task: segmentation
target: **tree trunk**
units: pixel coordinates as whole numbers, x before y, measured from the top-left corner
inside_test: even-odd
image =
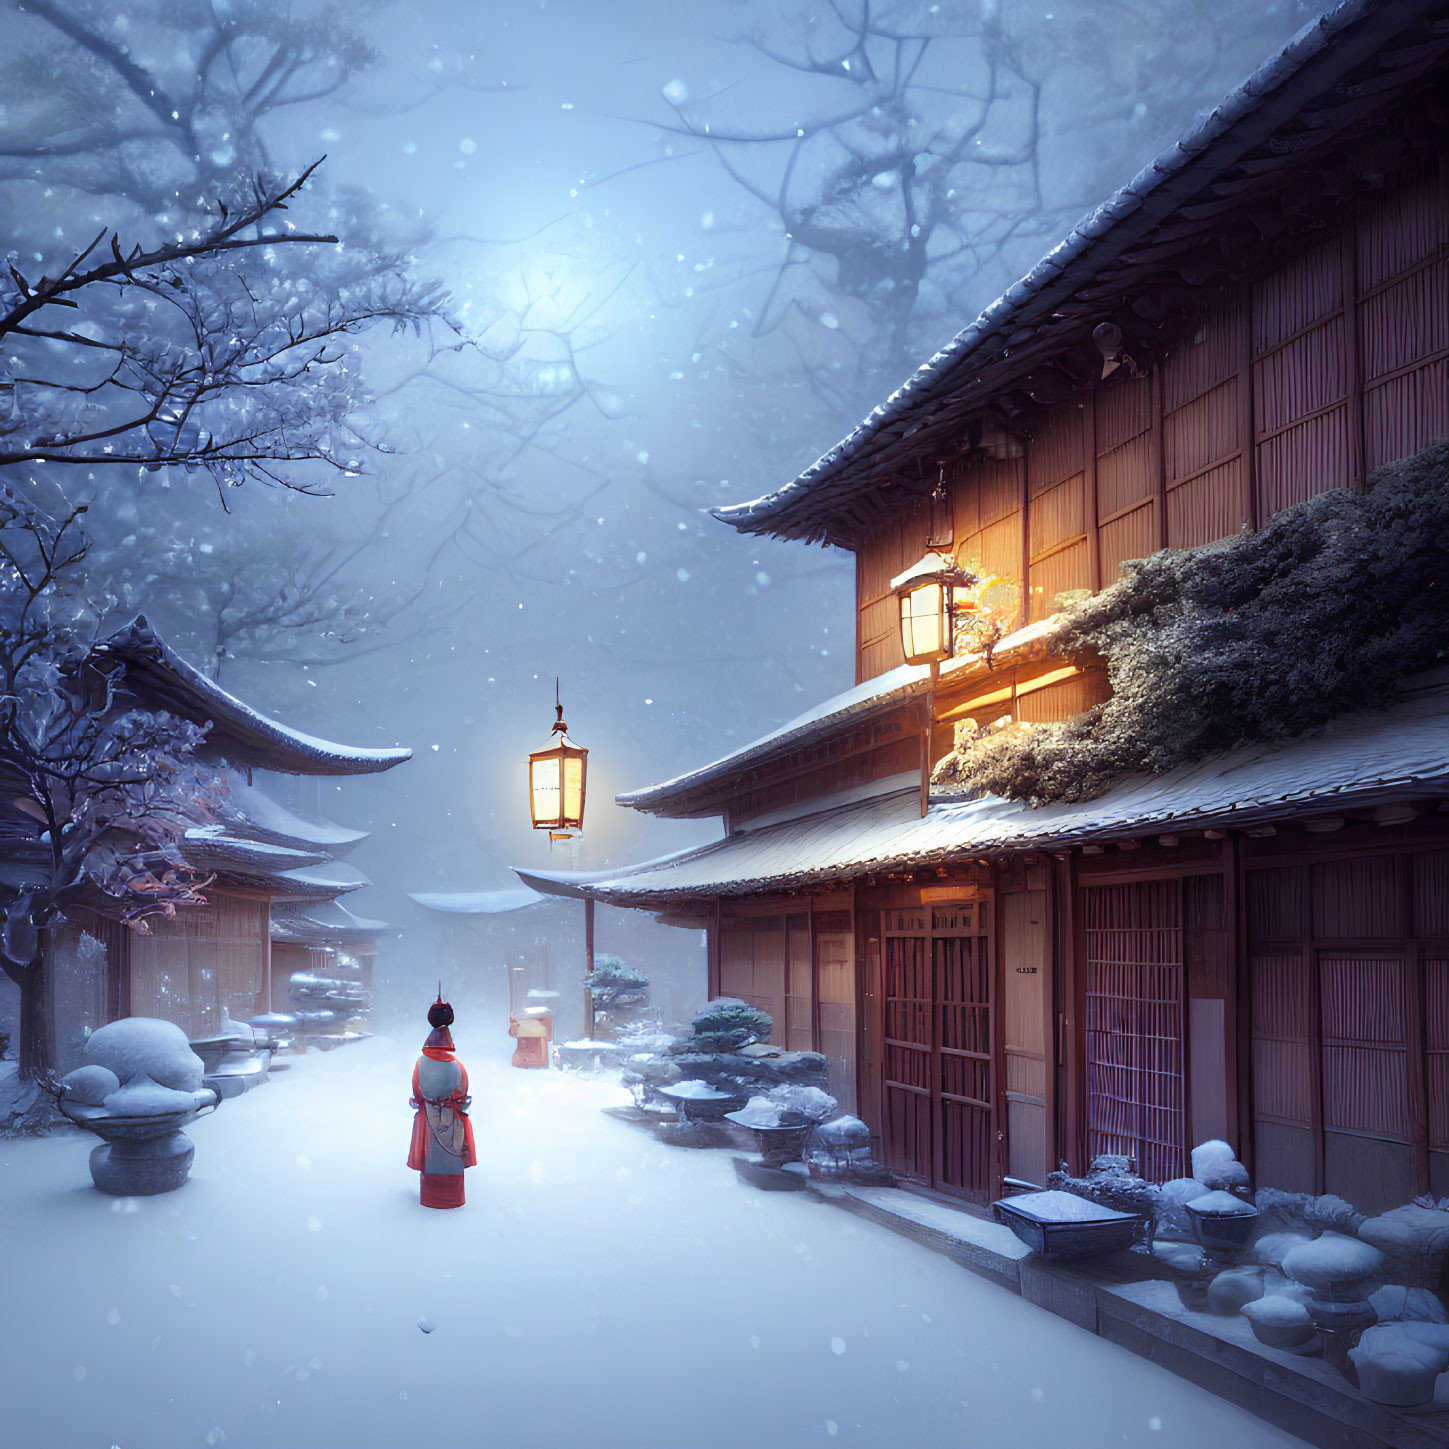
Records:
[[[48,955],[42,938],[42,945],[34,960],[24,972],[20,983],[19,1035],[20,1039],[18,1072],[21,1079],[36,1079],[54,1068],[54,1045],[48,1003]]]

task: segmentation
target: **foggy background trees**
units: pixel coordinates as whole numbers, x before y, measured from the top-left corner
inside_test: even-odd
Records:
[[[590,831],[578,863],[597,865],[705,838],[709,823],[655,823],[611,807],[610,795],[717,757],[853,681],[850,557],[740,537],[707,518],[708,507],[774,490],[806,466],[1048,248],[1083,210],[1117,187],[1318,7],[1113,0],[667,4],[660,0],[346,7],[264,0],[14,0],[0,8],[0,247],[23,277],[55,276],[101,230],[148,249],[203,232],[262,178],[289,179],[328,156],[287,219],[338,244],[274,248],[255,297],[243,264],[182,273],[153,300],[194,334],[174,340],[112,297],[91,336],[28,338],[0,361],[0,408],[47,414],[68,430],[95,413],[66,356],[109,338],[159,357],[256,358],[256,377],[285,385],[288,440],[304,420],[312,450],[295,480],[332,498],[223,479],[151,456],[71,466],[7,455],[6,485],[87,503],[89,588],[118,621],[143,608],[170,641],[244,698],[306,730],[361,745],[411,743],[416,762],[331,806],[315,781],[293,802],[375,829],[360,858],[398,909],[404,890],[486,888],[546,851],[525,829],[521,761],[547,732],[555,673],[577,736],[592,748]],[[218,424],[197,407],[154,420],[191,446],[213,446]],[[332,347],[326,366],[284,370],[309,347]],[[273,365],[256,349],[285,340]]]

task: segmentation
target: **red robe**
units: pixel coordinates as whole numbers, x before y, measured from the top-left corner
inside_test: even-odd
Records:
[[[416,1109],[407,1166],[422,1173],[422,1201],[429,1206],[462,1205],[463,1170],[476,1164],[476,1151],[472,1126],[464,1108],[468,1093],[468,1075],[450,1047],[428,1045],[414,1067],[412,1086]],[[424,1094],[424,1076],[430,1079],[431,1094]],[[424,1061],[437,1065],[425,1068]]]

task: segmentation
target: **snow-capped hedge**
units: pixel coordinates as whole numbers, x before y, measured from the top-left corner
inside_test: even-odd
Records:
[[[1295,738],[1352,709],[1391,702],[1402,679],[1445,660],[1449,617],[1449,445],[1439,444],[1376,473],[1369,493],[1328,492],[1276,514],[1258,533],[1244,532],[1222,544],[1125,563],[1121,580],[1067,612],[1053,630],[1053,643],[1066,657],[1102,657],[1114,692],[1110,700],[1065,723],[958,729],[957,748],[935,767],[936,784],[1039,803],[1093,799],[1125,775],[1162,773],[1238,747]]]

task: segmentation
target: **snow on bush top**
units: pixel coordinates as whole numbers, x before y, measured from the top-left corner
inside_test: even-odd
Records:
[[[1233,1148],[1225,1141],[1213,1139],[1193,1147],[1191,1155],[1193,1177],[1209,1189],[1223,1189],[1249,1185],[1250,1179],[1246,1167],[1237,1160]]]
[[[86,1043],[86,1055],[90,1063],[109,1068],[123,1085],[143,1073],[158,1085],[189,1093],[201,1087],[204,1070],[203,1061],[192,1051],[185,1033],[178,1025],[160,1019],[131,1017],[105,1025],[92,1034]]]
[[[1364,1331],[1357,1347],[1349,1350],[1349,1356],[1361,1370],[1367,1363],[1382,1371],[1399,1372],[1415,1376],[1442,1372],[1449,1361],[1449,1339],[1441,1343],[1431,1336],[1437,1328],[1439,1334],[1449,1334],[1442,1326],[1416,1323],[1393,1323],[1373,1326]]]
[[[103,1104],[107,1110],[118,1115],[131,1117],[156,1116],[189,1110],[197,1104],[192,1091],[180,1091],[159,1084],[144,1073],[134,1076],[123,1086],[106,1096]]]
[[[1282,1261],[1282,1271],[1289,1276],[1314,1288],[1327,1289],[1335,1284],[1348,1283],[1364,1278],[1377,1271],[1384,1261],[1384,1255],[1377,1249],[1357,1239],[1328,1231],[1318,1239],[1287,1252]]]
[[[1067,722],[959,730],[957,747],[935,767],[936,784],[1037,803],[1093,799],[1128,774],[1157,774],[1243,746],[1291,739],[1321,727],[1342,712],[1392,701],[1403,679],[1442,661],[1449,611],[1449,444],[1438,444],[1375,473],[1369,492],[1328,491],[1278,513],[1260,529],[1207,548],[1163,552],[1123,564],[1122,579],[1062,615],[1048,637],[1062,656],[1105,659],[1113,694],[1108,701]]]
[[[1417,1254],[1431,1255],[1449,1250],[1449,1210],[1417,1202],[1399,1207],[1362,1223],[1358,1234],[1366,1241],[1387,1253],[1404,1255]]]
[[[720,997],[710,1002],[695,1015],[691,1024],[695,1045],[708,1050],[733,1051],[757,1041],[768,1040],[774,1026],[770,1015],[736,998]]]
[[[834,1113],[838,1106],[837,1100],[819,1088],[787,1083],[770,1089],[768,1093],[751,1097],[744,1108],[729,1115],[740,1125],[755,1128],[767,1128],[783,1126],[799,1126],[820,1121]]]
[[[1258,1237],[1252,1246],[1252,1256],[1259,1264],[1276,1267],[1280,1266],[1284,1257],[1290,1252],[1313,1240],[1306,1235],[1290,1232],[1267,1233]]]
[[[1440,1324],[1446,1323],[1446,1307],[1436,1294],[1429,1290],[1398,1285],[1385,1285],[1370,1295],[1369,1301],[1381,1323],[1406,1320]]]

